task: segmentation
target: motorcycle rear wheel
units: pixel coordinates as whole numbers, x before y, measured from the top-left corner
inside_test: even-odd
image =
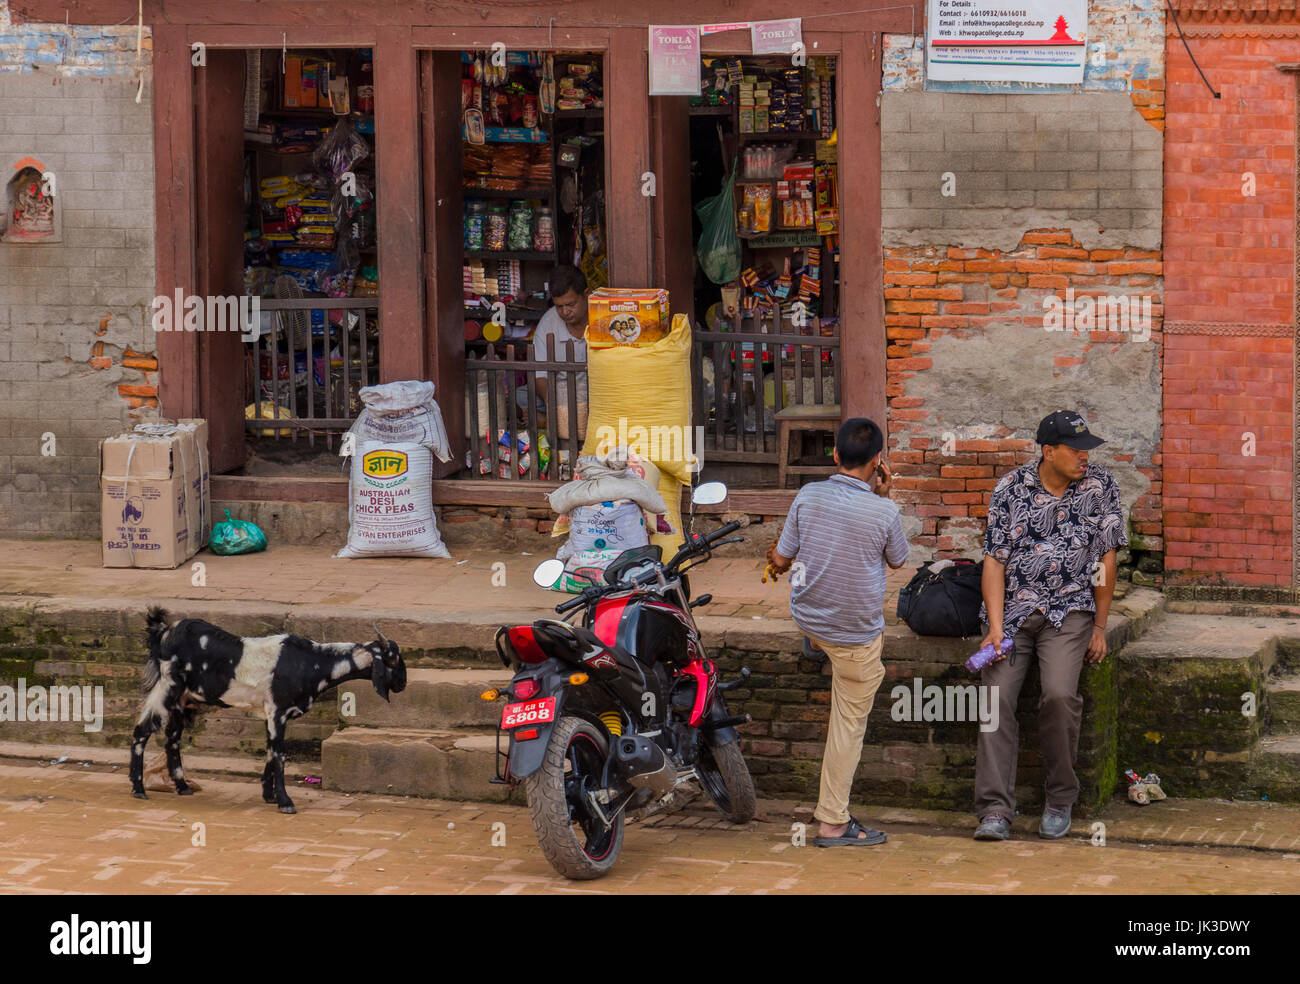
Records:
[[[736,740],[720,746],[714,746],[701,742],[696,766],[702,787],[720,811],[733,823],[746,823],[753,819],[757,811],[756,794],[752,779],[740,749],[740,741]]]
[[[524,780],[533,828],[544,855],[555,870],[565,877],[574,880],[589,880],[603,876],[614,866],[621,852],[625,820],[621,812],[610,827],[605,827],[592,812],[585,798],[586,791],[599,786],[609,747],[604,731],[584,719],[572,716],[562,716],[553,729],[541,768]]]

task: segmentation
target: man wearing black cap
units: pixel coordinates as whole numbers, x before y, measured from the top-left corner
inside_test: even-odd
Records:
[[[1078,413],[1057,410],[1040,421],[1036,437],[1043,456],[1004,475],[991,496],[984,550],[981,617],[989,627],[982,646],[1012,637],[1014,652],[982,670],[981,685],[995,687],[999,705],[998,729],[979,734],[976,770],[977,840],[1008,840],[1015,807],[1018,725],[1015,713],[1020,691],[1031,662],[1038,661],[1042,694],[1039,706],[1040,742],[1045,771],[1046,807],[1038,828],[1040,837],[1059,838],[1069,833],[1071,809],[1080,789],[1074,770],[1082,708],[1077,684],[1084,658],[1097,663],[1106,656],[1105,627],[1115,582],[1115,549],[1128,544],[1118,484],[1106,469],[1088,463],[1088,451],[1102,444]]]

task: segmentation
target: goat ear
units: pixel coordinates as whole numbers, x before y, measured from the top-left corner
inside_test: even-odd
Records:
[[[388,686],[389,672],[382,658],[372,655],[372,682],[378,695],[385,701],[389,701],[389,690]]]

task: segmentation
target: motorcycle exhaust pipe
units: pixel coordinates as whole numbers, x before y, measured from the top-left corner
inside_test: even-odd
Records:
[[[634,787],[649,788],[657,798],[666,795],[674,789],[676,781],[676,771],[659,746],[649,739],[639,735],[631,734],[615,739],[613,753],[615,778]]]

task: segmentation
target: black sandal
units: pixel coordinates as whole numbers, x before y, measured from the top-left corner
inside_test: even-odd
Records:
[[[862,826],[858,820],[850,816],[847,827],[844,833],[837,837],[814,837],[814,845],[818,847],[849,846],[873,846],[883,843],[888,839],[886,834],[872,828]],[[865,833],[866,837],[858,837],[859,833]]]

